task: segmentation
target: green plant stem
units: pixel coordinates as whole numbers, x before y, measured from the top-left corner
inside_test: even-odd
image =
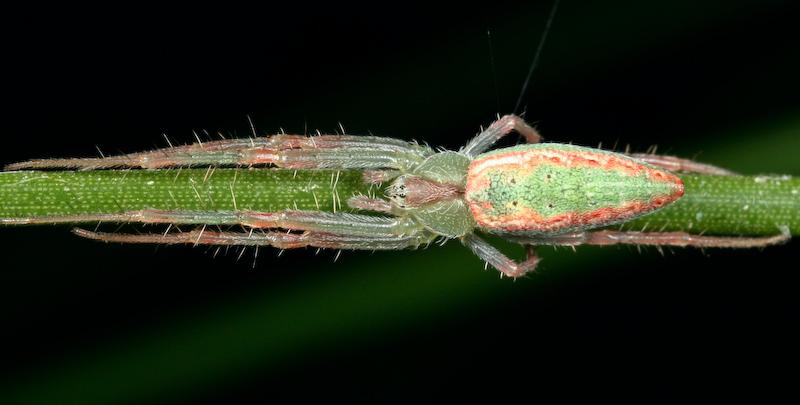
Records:
[[[650,215],[642,217],[624,224],[623,229],[656,231],[660,230],[721,235],[744,235],[753,236],[778,234],[778,226],[787,226],[793,235],[800,233],[800,178],[793,178],[789,176],[731,176],[681,175],[685,185],[685,195],[675,203]]]
[[[252,210],[269,212],[288,208],[334,210],[346,209],[346,199],[355,194],[379,192],[362,183],[359,171],[292,171],[268,169],[186,169],[180,170],[145,170],[66,172],[38,172],[32,171],[0,173],[0,222],[12,224],[34,220],[46,222],[61,216],[88,216],[146,209],[208,211]],[[625,229],[677,231],[724,235],[768,235],[778,233],[778,226],[787,225],[793,234],[800,232],[800,179],[783,176],[727,176],[683,175],[687,193],[678,202],[651,215],[626,223]]]
[[[346,206],[346,199],[355,193],[368,194],[370,187],[364,184],[358,171],[300,171],[264,169],[208,169],[176,170],[147,170],[63,172],[43,172],[29,171],[0,173],[0,222],[13,223],[30,219],[45,220],[61,216],[105,214],[145,209],[205,211],[223,211],[247,209],[261,211],[274,211],[292,208],[311,210],[333,210],[336,202],[336,211]]]

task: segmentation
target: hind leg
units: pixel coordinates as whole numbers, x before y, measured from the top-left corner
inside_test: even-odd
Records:
[[[567,246],[588,245],[602,246],[619,244],[638,245],[686,247],[713,248],[747,248],[762,247],[784,243],[791,239],[791,234],[787,226],[779,227],[780,233],[770,236],[752,237],[711,236],[690,234],[683,232],[646,232],[605,230],[568,234],[544,238],[526,239],[519,241],[526,244],[547,245],[563,245]]]
[[[729,170],[712,165],[697,162],[687,159],[679,158],[671,156],[665,156],[642,153],[633,153],[628,155],[655,166],[674,172],[682,172],[715,175],[734,175],[735,173]]]

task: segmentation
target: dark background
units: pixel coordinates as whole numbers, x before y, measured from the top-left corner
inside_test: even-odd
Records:
[[[625,248],[548,252],[539,274],[520,281],[499,280],[457,243],[416,252],[346,253],[334,264],[333,253],[290,252],[280,258],[262,252],[254,270],[250,259],[212,258],[201,248],[103,245],[72,237],[66,227],[0,228],[0,318],[3,324],[1,392],[61,400],[72,398],[103,400],[222,398],[249,392],[270,396],[341,395],[389,399],[413,396],[420,386],[448,393],[525,391],[527,397],[650,389],[657,396],[673,396],[700,387],[709,393],[750,391],[776,393],[793,379],[782,367],[795,368],[798,312],[797,242],[760,251],[638,251]],[[552,3],[536,1],[486,5],[416,6],[402,4],[246,6],[76,5],[8,10],[2,18],[1,164],[37,157],[96,156],[95,144],[108,154],[164,147],[163,132],[174,142],[193,142],[192,130],[248,135],[247,113],[261,132],[334,131],[341,122],[349,133],[372,133],[457,148],[498,114],[512,111]],[[790,1],[613,1],[588,3],[563,0],[531,87],[523,99],[527,119],[535,122],[548,140],[590,145],[649,147],[724,165],[738,171],[798,174],[800,155],[798,14]]]

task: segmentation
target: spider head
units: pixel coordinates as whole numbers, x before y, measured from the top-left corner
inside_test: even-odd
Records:
[[[463,188],[452,184],[442,183],[419,176],[415,175],[404,175],[399,177],[387,188],[386,193],[387,198],[400,208],[417,208],[426,206],[438,202],[463,198]]]

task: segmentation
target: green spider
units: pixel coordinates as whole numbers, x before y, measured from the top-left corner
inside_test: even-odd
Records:
[[[95,232],[79,229],[75,231],[80,236],[108,242],[260,246],[272,246],[282,249],[305,247],[366,250],[393,250],[426,246],[438,238],[457,239],[503,275],[515,278],[533,270],[538,262],[534,245],[606,245],[617,244],[712,247],[760,247],[789,240],[788,230],[770,237],[728,237],[702,236],[679,232],[646,232],[594,230],[645,215],[669,205],[683,195],[683,183],[672,171],[727,175],[728,170],[675,157],[640,154],[623,154],[559,143],[540,143],[540,134],[516,115],[505,115],[490,125],[459,151],[435,151],[429,147],[405,141],[373,136],[325,135],[315,136],[279,135],[249,139],[233,139],[102,158],[33,160],[10,165],[8,169],[72,168],[77,169],[137,168],[150,169],[204,165],[225,166],[269,165],[289,169],[319,170],[362,169],[364,181],[373,185],[391,181],[384,199],[356,195],[347,201],[351,209],[376,212],[381,216],[343,212],[287,210],[275,212],[233,211],[178,211],[148,210],[111,214],[48,218],[47,222],[124,221],[175,224],[202,224],[207,222],[236,224],[266,232],[209,231],[203,227],[192,231],[142,235]],[[478,232],[494,234],[526,246],[528,258],[518,264],[478,236]],[[528,144],[486,152],[496,141],[515,131],[523,136]]]

